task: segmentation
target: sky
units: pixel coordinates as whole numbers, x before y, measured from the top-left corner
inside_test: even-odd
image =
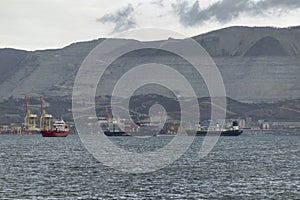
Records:
[[[75,42],[84,41],[107,37],[119,37],[123,32],[145,28],[165,29],[176,32],[187,37],[189,37],[226,27],[233,26],[270,26],[281,27],[296,26],[300,25],[300,0],[294,0],[188,0],[130,0],[132,1],[120,0],[0,0],[0,48],[14,48],[18,49],[31,50],[55,48],[61,48]],[[166,39],[167,35],[161,35],[154,39]]]

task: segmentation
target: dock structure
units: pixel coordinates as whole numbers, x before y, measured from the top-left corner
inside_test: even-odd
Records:
[[[53,119],[53,116],[51,114],[47,114],[44,108],[43,99],[41,95],[40,99],[41,109],[40,125],[40,130],[51,130],[51,123]]]
[[[36,114],[32,114],[29,107],[28,101],[28,97],[26,95],[25,97],[26,109],[26,113],[24,119],[24,123],[23,128],[25,132],[29,132],[38,131],[37,124],[37,120],[38,116]]]

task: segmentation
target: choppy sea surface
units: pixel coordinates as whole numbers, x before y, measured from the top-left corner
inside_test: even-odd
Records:
[[[97,160],[86,150],[79,137],[75,135],[71,135],[65,138],[44,138],[39,135],[26,135],[20,136],[0,135],[0,199],[300,199],[300,136],[257,135],[253,136],[244,135],[237,137],[221,137],[214,148],[207,157],[198,160],[196,151],[203,141],[203,137],[196,137],[190,148],[181,158],[165,168],[150,173],[140,174],[126,173],[107,167]],[[144,148],[149,149],[154,146],[168,143],[172,137],[154,137],[144,140],[140,138],[125,137],[123,138],[112,138],[113,142],[123,147],[132,149],[136,147],[139,151]]]

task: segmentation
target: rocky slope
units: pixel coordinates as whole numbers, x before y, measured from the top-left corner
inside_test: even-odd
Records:
[[[282,29],[266,27],[264,28],[234,27],[230,27],[194,37],[194,39],[204,47],[213,58],[219,69],[223,78],[227,94],[231,98],[242,101],[254,102],[258,102],[262,101],[271,102],[288,99],[300,99],[300,29],[296,27]],[[78,69],[84,59],[94,47],[100,43],[104,39],[92,40],[94,41],[75,43],[61,49],[34,51],[33,52],[10,49],[0,49],[0,96],[2,100],[9,98],[10,96],[19,97],[26,95],[33,96],[39,96],[41,95],[50,97],[63,96],[70,96],[72,93],[72,87]],[[104,81],[108,88],[105,88],[109,93],[111,85],[128,69],[133,65],[146,63],[151,61],[168,65],[180,70],[185,75],[195,88],[200,97],[208,96],[208,92],[201,77],[193,75],[195,71],[182,59],[171,56],[162,52],[152,51],[154,52],[141,51],[120,59],[115,62],[115,67],[106,76]],[[114,46],[116,42],[124,46],[132,44],[139,44],[139,41],[115,39],[110,46]],[[167,41],[159,41],[159,43],[170,43],[175,41],[170,39]]]

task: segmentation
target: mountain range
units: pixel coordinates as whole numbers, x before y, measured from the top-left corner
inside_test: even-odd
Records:
[[[208,53],[216,64],[223,78],[227,96],[232,99],[246,103],[273,103],[300,99],[300,27],[279,28],[271,27],[229,27],[193,37]],[[0,49],[0,102],[6,102],[10,97],[21,98],[25,96],[36,97],[43,96],[47,98],[65,97],[70,99],[76,74],[84,59],[96,46],[106,39],[101,38],[90,41],[74,43],[60,49],[53,49],[29,51],[7,48]],[[131,54],[114,63],[115,67],[104,77],[107,92],[111,91],[111,87],[132,64],[142,64],[150,62],[160,63],[176,68],[180,67],[189,81],[195,86],[200,98],[210,96],[201,77],[193,76],[194,72],[183,59],[175,58],[166,52],[143,50]],[[111,39],[112,48],[116,44],[123,46],[130,45],[137,45],[143,43],[142,41],[123,39]],[[154,41],[152,43],[166,44],[182,40],[169,38],[168,40]]]
[[[272,102],[287,99],[296,99],[300,98],[300,27],[283,28],[261,27],[230,27],[193,37],[210,54],[217,65],[222,75],[228,97],[241,101],[254,102]],[[46,96],[67,96],[71,95],[74,80],[77,72],[82,62],[92,49],[105,39],[104,38],[91,41],[75,43],[60,49],[28,51],[5,48],[0,50],[0,96],[2,100],[11,96],[20,97],[26,95],[37,96],[41,95]],[[153,53],[149,55],[138,54],[134,55],[128,59],[123,59],[120,66],[125,68],[134,62],[139,63],[143,63],[148,60],[166,64],[172,67],[180,64],[181,61],[168,56],[164,56],[159,53]],[[115,39],[111,41],[121,44],[127,45],[131,43],[141,43],[140,41],[119,39]],[[166,41],[154,41],[162,43],[172,42],[173,38]],[[114,72],[107,79],[114,79]],[[203,97],[209,95],[205,92],[202,92]],[[190,80],[196,82],[191,75]],[[201,87],[201,81],[198,85]]]

